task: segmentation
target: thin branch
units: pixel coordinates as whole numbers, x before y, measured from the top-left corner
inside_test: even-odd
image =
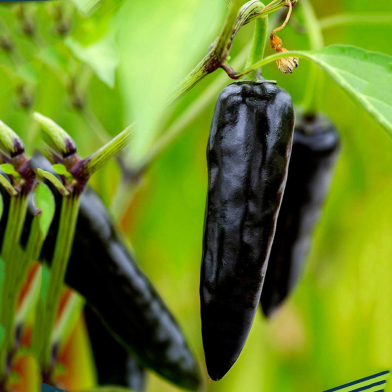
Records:
[[[85,160],[84,169],[90,176],[95,172],[101,167],[110,159],[115,155],[124,147],[128,144],[132,136],[134,126],[135,125],[131,124],[124,130],[107,144],[87,158]]]
[[[221,34],[214,43],[213,47],[203,59],[187,77],[182,81],[180,85],[175,91],[168,101],[168,106],[175,102],[183,96],[201,80],[206,76],[213,72],[224,64],[229,53],[234,40],[240,29],[249,22],[257,18],[266,16],[286,6],[288,0],[280,0],[278,4],[265,7],[257,0],[252,0],[248,2],[240,9],[241,1],[233,0],[230,11]],[[291,6],[297,2],[291,0]]]

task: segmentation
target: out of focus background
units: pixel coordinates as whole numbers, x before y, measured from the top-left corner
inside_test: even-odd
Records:
[[[326,75],[324,89],[320,83],[320,109],[336,123],[342,139],[341,153],[322,218],[316,230],[304,277],[294,293],[272,320],[266,321],[260,312],[257,316],[244,351],[230,373],[220,382],[208,383],[201,337],[199,307],[199,276],[207,177],[205,151],[214,105],[220,89],[231,82],[221,69],[207,77],[170,109],[163,109],[170,94],[181,80],[203,56],[219,32],[227,12],[225,0],[148,0],[105,0],[97,4],[90,0],[0,4],[0,118],[22,137],[30,154],[41,145],[39,129],[30,116],[35,110],[51,118],[63,127],[75,139],[82,157],[90,154],[133,121],[139,123],[131,144],[121,157],[131,168],[141,164],[166,130],[177,131],[183,121],[187,127],[152,161],[136,190],[121,188],[121,170],[115,160],[101,169],[90,181],[118,221],[125,238],[130,242],[144,271],[154,283],[180,323],[198,359],[205,378],[205,390],[212,392],[295,391],[308,392],[321,391],[392,368],[392,142],[383,129],[360,106],[356,104]],[[65,364],[61,377],[66,390],[82,390],[93,386],[95,378],[86,330],[82,318],[72,333],[61,357]],[[363,24],[329,28],[323,31],[326,45],[349,44],[392,55],[392,24],[377,25]],[[313,5],[319,18],[342,13],[392,13],[392,3],[385,0],[313,0]],[[302,61],[292,75],[280,74],[273,63],[263,69],[266,79],[274,79],[292,95],[294,102],[299,108],[307,90],[309,63]],[[293,22],[280,35],[288,49],[308,49],[308,39],[301,29],[301,6],[294,7]],[[253,23],[240,30],[231,53],[231,63],[238,61],[253,35]],[[174,392],[178,389],[149,372],[146,391]]]

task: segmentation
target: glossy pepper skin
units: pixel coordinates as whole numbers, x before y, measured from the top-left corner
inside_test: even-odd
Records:
[[[306,256],[310,246],[312,232],[319,218],[330,183],[334,166],[339,150],[339,136],[335,127],[328,118],[319,114],[315,116],[302,117],[295,128],[292,152],[287,183],[278,220],[277,227],[269,261],[265,282],[261,296],[261,304],[264,314],[268,317],[274,313],[294,288],[300,277],[303,269]]]
[[[146,371],[129,353],[125,348],[121,346],[105,327],[99,317],[87,304],[85,307],[84,314],[95,363],[97,379],[99,385],[113,385],[126,387],[135,392],[142,392],[145,390],[146,378]]]
[[[204,230],[200,293],[203,342],[208,372],[212,380],[219,380],[228,372],[242,351],[253,321],[259,301],[280,206],[285,185],[291,149],[294,123],[294,112],[291,97],[287,92],[273,84],[247,82],[230,84],[219,96],[213,118],[207,149],[207,157],[209,177]]]
[[[74,241],[65,279],[65,283],[83,295],[88,303],[99,315],[101,320],[117,341],[131,353],[142,366],[149,368],[176,385],[189,390],[198,390],[202,384],[200,373],[196,360],[188,346],[182,331],[158,293],[136,264],[135,259],[117,231],[104,205],[97,194],[87,186],[82,195]],[[52,258],[59,223],[61,198],[53,188],[56,204],[55,215],[42,250],[41,259],[49,262]],[[32,166],[51,171],[51,164],[40,155],[35,155],[32,160]],[[29,208],[22,240],[26,239],[31,224],[33,208]],[[3,214],[1,222],[6,222],[7,217]],[[7,216],[7,202],[5,202],[5,211]]]

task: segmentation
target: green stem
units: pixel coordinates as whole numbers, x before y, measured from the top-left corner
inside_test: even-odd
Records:
[[[55,249],[52,261],[49,281],[45,299],[43,320],[36,322],[35,328],[39,328],[43,333],[39,336],[42,336],[42,341],[40,342],[39,357],[39,362],[44,373],[50,373],[52,362],[51,344],[52,332],[55,320],[67,265],[72,246],[76,225],[80,202],[80,196],[71,195],[68,197],[64,197],[62,202],[59,229],[56,241]]]
[[[234,0],[232,4],[222,32],[216,41],[212,49],[181,83],[167,102],[170,106],[184,95],[206,76],[222,66],[230,51],[234,39],[242,26],[257,18],[262,18],[282,8],[286,5],[286,1],[283,0],[276,4],[266,9],[260,9],[258,0],[251,0],[242,7],[240,12],[241,1]]]
[[[7,367],[6,358],[7,353],[11,350],[14,344],[14,337],[15,331],[14,326],[16,307],[20,283],[20,269],[23,269],[24,257],[20,247],[20,240],[27,209],[28,197],[20,193],[18,196],[11,197],[9,215],[5,232],[4,237],[1,255],[5,263],[5,277],[2,291],[1,300],[0,323],[4,328],[5,333],[0,352],[0,378],[3,378]]]
[[[3,247],[2,245],[1,255],[5,262],[9,264],[13,264],[10,261],[19,248],[19,244],[22,231],[27,209],[27,202],[28,200],[26,196],[20,193],[19,195],[11,197],[9,215],[3,241]]]
[[[134,126],[135,125],[131,124],[117,136],[104,146],[86,159],[84,169],[90,176],[95,172],[101,167],[111,158],[116,154],[129,143],[133,132]]]
[[[323,75],[319,68],[314,64],[311,65],[306,93],[303,104],[305,114],[312,114],[316,113],[320,105],[322,95]],[[304,22],[308,37],[311,50],[318,50],[323,48],[324,42],[320,25],[313,8],[309,0],[301,0],[300,2],[304,18]]]
[[[259,61],[243,71],[238,73],[234,73],[229,75],[231,78],[236,80],[241,79],[258,68],[276,61],[277,60],[283,58],[292,57],[296,57],[308,60],[315,61],[315,58],[309,54],[303,51],[289,51],[287,52],[283,52],[274,54],[263,59]]]
[[[321,30],[326,30],[338,27],[341,27],[353,25],[390,25],[392,22],[392,14],[383,15],[385,14],[339,14],[323,18],[319,20]]]
[[[256,19],[252,47],[249,54],[245,67],[246,68],[250,66],[255,63],[263,57],[265,49],[268,33],[268,16],[264,16],[266,17]],[[244,78],[245,80],[256,81],[260,80],[261,76],[261,69],[259,69],[249,74]],[[260,4],[264,9],[264,4],[260,3]]]
[[[9,338],[7,339],[8,345],[6,348],[7,352],[13,351],[15,329],[16,307],[21,287],[26,277],[29,264],[34,260],[38,259],[40,251],[44,241],[44,237],[40,227],[40,219],[38,215],[33,220],[29,237],[25,251],[20,253],[19,263],[16,263],[11,273],[12,275],[8,281],[11,283],[8,286],[8,300],[7,304],[14,304],[14,306],[7,306],[7,330],[9,330]]]

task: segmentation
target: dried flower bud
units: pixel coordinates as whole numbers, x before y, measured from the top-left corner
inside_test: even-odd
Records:
[[[270,38],[270,41],[271,49],[273,49],[277,51],[282,47],[282,41],[279,37],[272,34]]]
[[[293,69],[298,67],[299,65],[299,59],[295,57],[290,57],[286,58],[278,59],[276,62],[279,70],[284,73],[292,73]],[[282,46],[282,40],[278,37],[272,34],[270,38],[270,42],[271,48],[275,50],[278,53],[287,52],[288,50]]]

